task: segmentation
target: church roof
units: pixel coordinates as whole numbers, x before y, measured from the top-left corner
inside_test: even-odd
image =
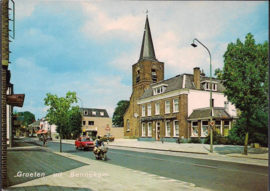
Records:
[[[154,47],[152,39],[151,34],[149,23],[148,17],[147,15],[146,20],[145,27],[143,36],[143,40],[142,43],[140,56],[139,61],[143,60],[147,60],[158,61],[156,58],[155,54]]]
[[[177,90],[184,89],[196,89],[194,83],[194,75],[191,74],[182,74],[169,79],[161,81],[157,83],[151,84],[148,89],[144,92],[140,99],[143,99],[154,96],[153,93],[153,87],[163,84],[166,84],[167,86],[165,90],[162,94],[163,94]],[[212,78],[214,83],[215,81],[217,84],[217,91],[213,91],[216,92],[222,93],[225,89],[226,88],[222,85],[221,81],[214,78]],[[204,81],[210,80],[210,78],[208,77],[201,76],[201,82]],[[205,91],[203,86],[201,83],[201,86],[199,90]],[[185,87],[183,87],[183,80],[185,79],[185,83],[184,82]],[[184,75],[185,75],[185,77],[184,79]]]

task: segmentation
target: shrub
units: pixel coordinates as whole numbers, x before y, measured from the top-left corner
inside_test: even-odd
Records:
[[[190,143],[202,143],[200,139],[198,138],[192,138],[187,142]]]
[[[225,137],[223,137],[219,134],[217,133],[219,132],[213,131],[213,143],[214,145],[221,144],[225,145],[230,144],[230,141]],[[209,133],[204,142],[204,144],[210,144],[210,133]]]

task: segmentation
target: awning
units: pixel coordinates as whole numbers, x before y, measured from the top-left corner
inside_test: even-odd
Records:
[[[42,129],[38,131],[37,134],[45,134],[49,132],[47,131]]]
[[[11,95],[7,95],[7,104],[10,105],[15,106],[22,107],[24,102],[25,94],[15,94]]]

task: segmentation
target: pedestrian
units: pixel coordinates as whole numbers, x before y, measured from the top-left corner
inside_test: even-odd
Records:
[[[46,138],[44,134],[43,137],[43,146],[46,146]]]

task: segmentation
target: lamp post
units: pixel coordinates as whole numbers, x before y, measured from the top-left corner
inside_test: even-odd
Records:
[[[212,121],[212,113],[213,115],[212,108],[212,69],[211,58],[211,54],[208,48],[198,40],[195,38],[194,37],[193,42],[191,45],[195,48],[198,46],[194,43],[195,40],[201,44],[202,46],[206,48],[209,54],[210,58],[210,127],[211,131],[210,138],[210,152],[213,153],[213,136]]]
[[[83,102],[78,96],[77,98],[81,101],[82,105],[82,128],[83,126]]]

